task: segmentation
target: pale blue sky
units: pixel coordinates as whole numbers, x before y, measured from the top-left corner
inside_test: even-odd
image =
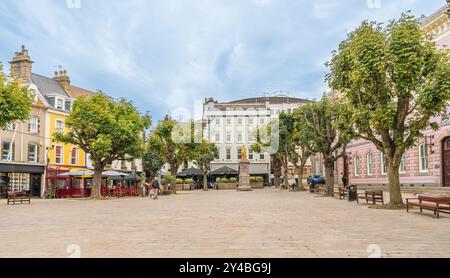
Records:
[[[292,96],[308,98],[319,98],[327,88],[323,81],[326,69],[324,63],[341,40],[364,19],[385,21],[399,16],[401,12],[410,10],[416,15],[430,15],[446,3],[442,0],[207,0],[81,0],[81,8],[75,9],[66,4],[76,0],[2,0],[0,4],[0,61],[5,65],[23,43],[27,46],[34,61],[34,72],[51,77],[58,64],[68,69],[73,84],[93,90],[100,89],[115,97],[124,96],[134,101],[141,111],[151,111],[156,119],[177,107],[192,108],[193,100],[211,97],[224,101],[260,95],[277,91],[288,91]]]

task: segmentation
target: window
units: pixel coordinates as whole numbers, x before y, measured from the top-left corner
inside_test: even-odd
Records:
[[[444,145],[444,149],[446,150],[450,150],[450,138],[449,138],[445,141]]]
[[[242,143],[243,139],[243,136],[242,131],[238,131],[237,140],[237,142]]]
[[[428,154],[427,149],[425,144],[421,144],[419,147],[419,171],[423,173],[426,172],[428,172]]]
[[[32,162],[36,163],[37,162],[38,152],[38,148],[37,144],[29,144],[28,147],[28,162]]]
[[[10,174],[9,175],[9,184],[11,188],[11,191],[16,192],[26,191],[30,190],[30,174],[26,173],[21,173],[23,174],[17,173],[12,173]]]
[[[359,156],[355,156],[354,159],[354,175],[356,176],[360,176],[360,158]]]
[[[218,133],[215,133],[215,140],[216,142],[220,142],[220,132],[216,132]]]
[[[382,175],[386,175],[387,173],[387,164],[386,162],[384,153],[381,153],[381,166],[380,164],[381,169],[381,173]]]
[[[265,123],[265,119],[264,118],[260,118],[259,122],[261,124],[259,125],[264,125]]]
[[[403,154],[403,155],[400,162],[399,172],[402,173],[406,173],[406,154]]]
[[[231,160],[231,148],[227,148],[226,151],[226,158],[227,160]]]
[[[77,165],[78,151],[78,149],[76,148],[72,148],[71,155],[71,164],[73,165]]]
[[[220,118],[216,118],[215,121],[216,125],[220,125],[221,121],[220,122]]]
[[[249,153],[248,159],[250,160],[253,160],[254,158],[254,154],[253,150],[249,150],[248,154]]]
[[[62,164],[63,162],[63,147],[61,146],[56,146],[55,149],[55,163],[58,164]]]
[[[2,144],[2,160],[5,161],[12,161],[13,155],[13,153],[12,142],[8,141],[4,141]]]
[[[237,158],[238,160],[242,160],[242,155],[241,148],[237,148]]]
[[[56,108],[59,109],[64,109],[64,100],[61,98],[56,98]]]
[[[254,142],[255,138],[254,133],[255,132],[251,130],[250,132],[249,130],[248,139],[249,142]]]
[[[227,125],[231,125],[232,123],[232,118],[228,117],[226,120]]]
[[[239,124],[237,125],[242,125],[243,121],[242,118],[238,118],[237,123]]]
[[[260,160],[264,160],[265,159],[265,155],[262,151],[262,153],[260,153]]]
[[[372,174],[373,176],[373,156],[370,152],[367,156],[367,175],[371,176]]]
[[[55,130],[58,132],[64,132],[64,121],[60,120],[58,120],[56,121]]]
[[[29,126],[28,128],[30,133],[38,133],[39,118],[35,116],[32,116],[29,121]]]
[[[248,120],[248,124],[251,125],[255,124],[254,123],[254,119],[253,118],[249,118]]]
[[[231,142],[232,140],[232,135],[231,131],[227,131],[226,136],[226,140],[227,142]]]
[[[7,130],[14,131],[16,129],[16,125],[14,123],[10,123],[8,124],[7,125]]]

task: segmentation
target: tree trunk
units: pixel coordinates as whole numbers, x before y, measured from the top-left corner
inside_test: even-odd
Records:
[[[301,165],[297,167],[298,182],[298,186],[300,191],[306,191],[305,187],[304,189],[303,178],[303,173],[305,164],[302,163]]]
[[[288,160],[286,156],[284,159],[283,165],[284,163],[283,167],[284,171],[283,176],[284,176],[284,180],[282,188],[284,189],[288,189],[289,187],[289,183],[288,176],[289,172],[288,167]]]
[[[281,172],[281,162],[278,160],[274,160],[274,166],[273,164],[274,170],[274,185],[276,188],[280,187],[281,183],[281,178],[280,180]]]
[[[207,181],[208,176],[206,172],[204,172],[203,177],[203,188],[204,186],[203,190],[205,191],[208,191],[208,179]]]
[[[388,170],[389,191],[390,195],[390,201],[389,206],[396,207],[402,207],[404,204],[401,192],[400,180],[399,171],[399,166],[393,165],[389,165]]]
[[[170,171],[172,176],[176,178],[178,171],[178,167],[179,166],[170,164],[171,171],[170,169]],[[176,194],[177,192],[176,188],[176,184],[171,184],[170,187],[170,193],[172,194]]]
[[[100,162],[94,162],[94,176],[93,183],[91,191],[91,197],[92,199],[96,199],[101,198],[101,186],[102,180],[103,164]]]
[[[332,159],[326,159],[326,157],[324,161],[325,171],[325,178],[327,189],[327,196],[333,197],[334,185],[334,160]]]

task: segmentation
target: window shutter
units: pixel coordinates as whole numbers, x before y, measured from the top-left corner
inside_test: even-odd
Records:
[[[39,164],[40,160],[39,161],[40,154],[39,156],[40,152],[40,146],[38,145],[36,145],[36,162],[38,162]]]
[[[31,122],[29,122],[28,125],[28,131],[30,134],[31,130]]]
[[[37,126],[38,124],[37,129],[37,133],[40,134],[40,117],[37,117]]]
[[[12,149],[11,154],[12,152],[11,161],[15,161],[15,142],[12,142],[11,147]]]

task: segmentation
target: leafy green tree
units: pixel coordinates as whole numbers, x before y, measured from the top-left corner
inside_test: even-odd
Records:
[[[15,121],[24,121],[28,119],[33,101],[33,94],[29,90],[27,86],[22,86],[18,80],[11,77],[6,76],[3,72],[3,67],[0,63],[0,128],[6,128],[8,124],[12,123]]]
[[[191,128],[189,124],[187,125],[180,124],[166,117],[163,121],[159,123],[152,133],[148,141],[148,149],[158,153],[165,163],[170,164],[170,171],[172,176],[176,176],[179,168],[184,162],[190,159],[192,148]],[[176,193],[176,186],[171,188],[172,193]]]
[[[200,143],[196,144],[190,156],[199,167],[203,174],[204,190],[208,190],[208,175],[210,171],[210,165],[213,160],[218,156],[218,150],[215,144],[203,140]]]
[[[148,178],[152,178],[156,176],[157,175],[159,170],[164,166],[164,161],[160,154],[157,150],[153,149],[151,149],[147,147],[147,150],[144,155],[143,160],[143,167],[145,174]]]
[[[303,131],[308,133],[308,137],[314,138],[314,145],[311,145],[313,152],[322,154],[325,168],[325,176],[327,187],[327,192],[328,196],[332,196],[334,187],[334,176],[335,162],[340,158],[344,157],[345,153],[340,151],[348,142],[348,137],[346,137],[336,129],[335,122],[338,117],[338,111],[344,108],[338,101],[331,101],[324,97],[320,102],[308,104],[305,105],[296,111],[296,117],[302,118],[301,127]]]
[[[399,168],[404,151],[414,146],[423,135],[422,131],[430,127],[436,129],[438,125],[432,119],[445,111],[450,97],[450,65],[449,52],[437,49],[435,43],[422,32],[420,22],[408,13],[404,13],[398,20],[392,20],[385,27],[375,22],[363,22],[361,26],[348,35],[347,39],[341,43],[328,64],[330,71],[326,78],[331,88],[340,94],[349,108],[345,114],[341,112],[339,129],[346,134],[371,141],[385,155],[387,164],[391,207],[401,207],[403,203],[400,187]]]
[[[151,120],[149,116],[141,116],[132,103],[124,99],[115,100],[100,92],[98,94],[88,99],[83,97],[79,98],[74,102],[72,111],[66,120],[66,125],[70,130],[65,134],[58,132],[56,134],[56,140],[60,142],[71,144],[78,146],[87,153],[89,153],[94,165],[95,174],[91,196],[93,198],[99,198],[101,195],[101,185],[102,173],[106,165],[110,164],[116,160],[127,160],[134,158],[142,157],[143,147],[143,136],[144,130],[150,126]]]

